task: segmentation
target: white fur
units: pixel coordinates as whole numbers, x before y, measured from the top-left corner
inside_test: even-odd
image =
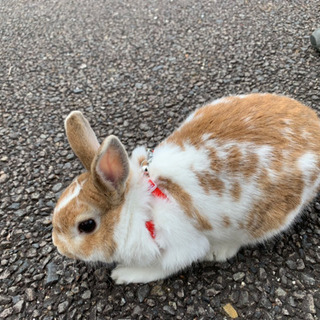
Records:
[[[80,185],[76,179],[74,182],[75,185],[74,188],[71,193],[65,196],[59,204],[60,205],[56,206],[55,211],[57,213],[63,208],[67,206],[72,200],[78,196],[80,192],[85,181],[81,183]]]
[[[214,100],[207,105],[213,106],[216,105],[223,103],[228,103],[232,100],[228,97],[224,97],[222,98],[221,98]]]
[[[301,157],[297,159],[297,165],[298,167],[305,176],[308,176],[314,172],[314,171],[317,167],[317,157],[314,153],[310,152],[305,152]]]
[[[294,133],[290,127],[286,127],[281,130],[283,136],[292,143],[293,141]]]
[[[286,125],[290,126],[292,122],[292,120],[288,119],[283,119],[283,121]]]
[[[100,250],[93,250],[93,251],[90,256],[86,257],[82,257],[82,260],[90,262],[93,261],[106,261],[107,263],[111,263],[112,261],[107,258],[103,250],[99,249]]]
[[[306,130],[303,130],[302,133],[302,137],[307,140],[308,139],[310,139],[311,135],[311,133]]]
[[[250,123],[252,119],[252,117],[248,116],[244,118],[243,121],[247,123]]]
[[[205,133],[207,134],[203,134],[201,138],[203,142],[204,142],[210,139],[211,135],[212,134]]]
[[[240,94],[242,95],[236,95],[235,97],[242,99],[244,99],[249,95],[245,94]]]

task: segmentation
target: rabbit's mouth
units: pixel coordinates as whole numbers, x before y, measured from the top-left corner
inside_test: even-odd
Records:
[[[54,245],[57,249],[60,254],[67,257],[71,259],[75,259],[76,261],[77,257],[73,254],[71,253],[67,250],[65,245],[60,241],[59,237],[54,231],[52,234],[52,240]]]
[[[58,251],[61,255],[66,256],[68,258],[75,260],[82,260],[80,259],[74,255],[67,251],[63,249],[59,246],[56,246]]]

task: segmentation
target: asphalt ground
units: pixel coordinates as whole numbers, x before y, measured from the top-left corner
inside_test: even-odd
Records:
[[[239,319],[320,319],[320,197],[314,200],[296,224],[288,232],[260,246],[242,249],[237,257],[225,263],[200,263],[168,279],[144,285],[115,285],[110,278],[110,269],[101,264],[92,265],[72,261],[58,254],[51,241],[51,214],[57,198],[70,181],[83,170],[68,145],[63,126],[63,119],[72,110],[82,110],[90,121],[100,140],[112,133],[120,138],[130,153],[136,145],[154,146],[171,133],[188,113],[211,99],[233,94],[256,92],[271,92],[290,95],[320,112],[320,53],[310,47],[309,35],[320,26],[320,1],[258,1],[240,0],[162,1],[149,0],[115,1],[1,0],[0,5],[0,204],[0,319],[229,319],[238,315]]]

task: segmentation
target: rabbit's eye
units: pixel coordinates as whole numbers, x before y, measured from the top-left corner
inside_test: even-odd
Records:
[[[94,231],[96,227],[96,223],[95,220],[91,219],[89,219],[84,221],[80,223],[79,222],[78,228],[80,233],[84,232],[85,233],[90,233]]]

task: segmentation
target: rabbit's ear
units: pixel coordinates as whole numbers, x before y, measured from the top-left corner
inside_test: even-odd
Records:
[[[129,173],[129,163],[128,156],[123,146],[117,137],[111,135],[105,139],[101,145],[95,158],[92,164],[92,173],[94,180],[95,185],[104,192],[114,194],[118,197],[122,195],[124,191],[125,187],[125,183],[128,177]]]
[[[100,145],[98,141],[96,136],[87,120],[80,111],[72,111],[68,116],[65,121],[65,128],[69,143],[72,149],[87,170],[89,171],[91,167],[92,162],[97,152]]]

